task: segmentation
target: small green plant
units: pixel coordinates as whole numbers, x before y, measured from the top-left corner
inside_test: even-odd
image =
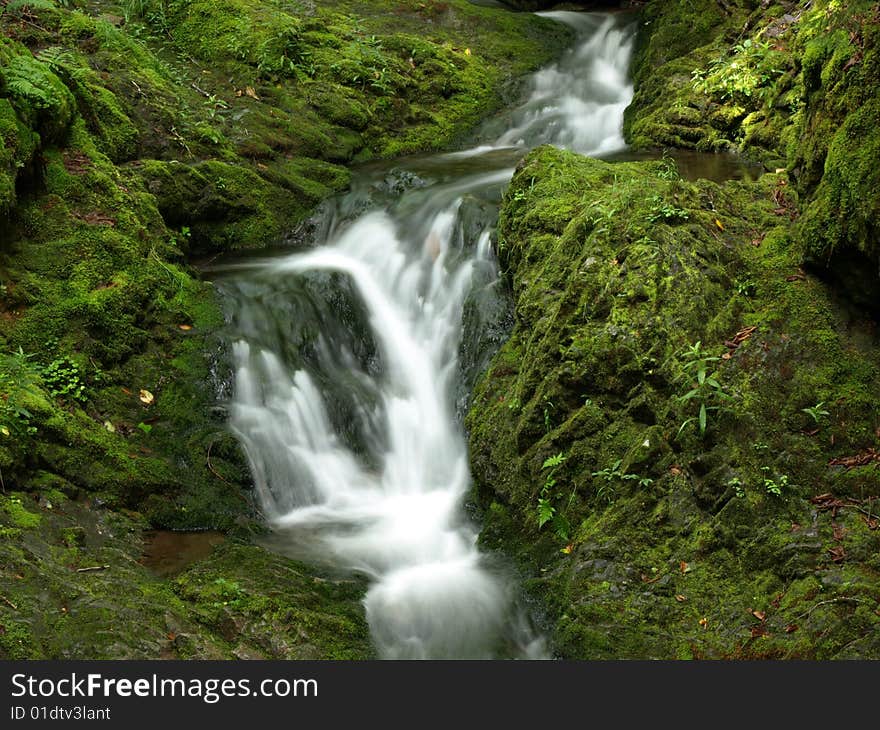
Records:
[[[31,360],[31,355],[26,355],[20,347],[17,351],[10,353],[0,353],[0,435],[5,438],[31,436],[37,433],[37,428],[31,423],[32,413],[24,406],[24,400],[28,393],[36,393],[40,376],[39,369]]]
[[[615,483],[637,482],[639,487],[647,487],[653,484],[653,479],[633,473],[628,473],[621,469],[622,460],[618,459],[609,466],[605,468],[591,473],[591,476],[603,480],[604,484],[601,484],[597,490],[597,497],[603,498],[610,503],[616,493]]]
[[[824,401],[821,401],[813,406],[801,409],[801,411],[809,415],[813,420],[816,425],[820,424],[823,418],[830,416],[829,411],[823,409]]]
[[[555,533],[560,539],[567,540],[570,532],[570,525],[567,519],[554,503],[559,501],[561,495],[553,491],[557,484],[555,473],[558,467],[565,461],[566,457],[562,452],[546,459],[543,463],[541,468],[544,475],[544,482],[540,490],[537,507],[537,520],[539,530],[547,523],[552,523]],[[573,488],[565,508],[570,507],[576,492]]]
[[[732,396],[726,392],[720,382],[720,377],[715,365],[721,361],[720,357],[713,355],[703,347],[700,340],[685,349],[683,356],[682,376],[690,382],[691,388],[683,395],[676,398],[679,402],[686,405],[692,403],[699,404],[697,415],[686,419],[680,426],[677,436],[691,423],[697,423],[701,437],[705,435],[708,427],[708,413],[721,410],[724,402],[730,400]]]
[[[212,588],[210,591],[218,600],[212,604],[217,607],[222,606],[235,606],[239,605],[246,595],[245,591],[236,581],[232,581],[221,577],[214,580]]]
[[[739,477],[734,477],[727,482],[727,486],[733,488],[736,496],[741,499],[745,497],[745,487],[742,481]]]
[[[679,208],[668,202],[658,195],[651,198],[651,208],[648,217],[648,221],[652,223],[660,222],[669,223],[675,223],[687,221],[689,218],[689,213],[686,209]]]
[[[507,404],[507,408],[514,413],[519,413],[522,408],[522,403],[519,397],[514,397],[509,400]]]
[[[668,150],[664,150],[662,159],[661,160],[661,167],[658,176],[662,179],[671,181],[680,180],[680,175],[676,161],[670,154]]]
[[[738,279],[735,284],[735,289],[738,295],[749,298],[754,296],[757,290],[757,286],[753,279],[748,278],[743,279]]]
[[[144,422],[140,422],[137,424],[137,428],[142,431],[145,435],[149,435],[153,429],[152,425]]]
[[[761,468],[765,475],[763,481],[763,485],[766,493],[778,497],[782,497],[784,490],[789,486],[789,477],[784,474],[776,478],[770,477],[770,467],[765,466]]]
[[[40,369],[43,381],[52,396],[70,401],[85,401],[86,386],[84,382],[78,365],[66,356],[55,360]]]
[[[764,100],[768,97],[775,79],[784,73],[784,55],[773,49],[770,41],[755,41],[751,39],[746,39],[734,46],[732,54],[719,56],[712,60],[706,68],[692,70],[692,85],[695,90],[723,101],[731,99],[742,104],[748,104],[754,99]]]
[[[543,419],[545,432],[549,434],[552,429],[552,413],[555,407],[551,401],[547,400],[544,407],[543,412]]]

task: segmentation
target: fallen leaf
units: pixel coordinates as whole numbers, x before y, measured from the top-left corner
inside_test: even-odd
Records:
[[[831,556],[833,562],[838,563],[842,562],[846,559],[846,554],[845,549],[841,546],[837,546],[832,548],[827,551]]]
[[[562,553],[567,555],[572,553],[574,547],[573,543],[570,543],[560,550]]]
[[[188,331],[192,330],[192,326],[188,324],[180,324],[179,323],[178,328],[183,331]]]
[[[683,574],[687,573],[691,571],[691,567],[690,566],[687,562],[683,561],[681,561],[679,565],[680,570]]]
[[[121,390],[124,394],[129,395],[133,394],[132,393],[129,389],[122,387]]]
[[[760,624],[752,627],[751,630],[751,634],[752,638],[757,638],[767,636],[768,632],[764,625]]]
[[[471,52],[470,48],[466,48],[465,50],[465,54],[466,56],[470,56],[471,54]]]
[[[708,628],[708,618],[704,617],[699,620],[699,624],[704,630]]]
[[[154,401],[154,395],[149,391],[142,388],[139,392],[139,397],[140,401],[146,405],[151,405]]]
[[[173,632],[169,632],[167,635],[168,640],[170,641],[174,641],[176,638],[176,634]]]
[[[785,632],[790,634],[798,630],[798,628],[799,628],[797,624],[790,624],[785,627]]]
[[[683,473],[681,468],[677,465],[672,465],[669,470],[671,475],[674,476],[679,476]]]
[[[112,422],[108,421],[104,421],[103,425],[106,430],[111,433],[115,433],[116,429]]]
[[[715,223],[719,230],[724,231],[725,229],[723,225],[719,219],[715,219]]]
[[[10,436],[10,431],[8,427],[4,425],[0,426],[0,434],[7,437]]]
[[[676,594],[678,595],[675,595],[675,600],[680,603],[686,602],[688,600],[686,596],[680,594]]]
[[[784,168],[775,168],[775,174],[782,174],[786,172],[786,169]]]
[[[260,100],[260,98],[253,87],[248,85],[245,89],[246,95],[256,100]]]
[[[755,618],[764,623],[766,616],[765,612],[757,610],[755,610],[751,611],[751,613]]]
[[[836,523],[832,523],[833,539],[838,542],[842,541],[846,533],[846,529]]]

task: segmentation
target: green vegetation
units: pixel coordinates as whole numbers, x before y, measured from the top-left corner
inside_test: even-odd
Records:
[[[840,307],[833,287],[803,271],[799,228],[780,207],[798,205],[785,173],[770,173],[755,182],[688,182],[671,173],[669,161],[608,164],[543,146],[523,161],[503,199],[497,248],[514,298],[513,329],[477,385],[467,421],[476,500],[484,509],[483,546],[515,553],[530,591],[548,610],[555,649],[563,656],[583,658],[824,658],[880,655],[876,641],[879,533],[868,515],[875,513],[878,476],[874,453],[880,396],[880,351],[867,323]],[[575,491],[547,489],[554,517],[563,507],[570,527],[566,548],[535,519],[536,485],[563,478],[579,486]],[[545,466],[548,454],[566,455],[555,472]],[[669,218],[652,214],[666,206],[685,212]],[[821,431],[809,430],[811,412],[822,421]],[[547,402],[554,404],[549,430],[544,415]],[[516,409],[503,400],[511,392],[518,397]]]
[[[677,398],[680,403],[687,404],[692,402],[698,406],[698,415],[685,420],[678,429],[678,436],[690,424],[696,422],[701,436],[705,436],[708,425],[708,412],[713,411],[718,412],[731,397],[723,388],[719,380],[720,375],[717,370],[710,373],[721,361],[721,357],[711,355],[702,347],[702,342],[698,341],[683,351],[682,376],[691,386],[687,393]]]
[[[349,185],[348,163],[446,146],[517,91],[517,78],[561,51],[571,32],[549,20],[473,6],[468,1],[280,3],[276,0],[73,2],[0,2],[0,472],[4,495],[2,534],[4,596],[19,609],[0,617],[0,657],[229,656],[236,651],[229,624],[263,625],[241,651],[281,657],[368,655],[359,598],[362,590],[325,591],[302,569],[251,546],[238,546],[201,588],[182,579],[173,590],[134,565],[140,547],[133,541],[114,551],[87,553],[111,567],[107,575],[70,573],[69,565],[85,552],[67,533],[55,535],[51,509],[33,498],[51,491],[104,507],[108,513],[78,512],[91,541],[94,521],[117,519],[136,535],[146,527],[235,531],[245,537],[255,524],[247,465],[214,400],[229,375],[221,334],[223,319],[213,286],[200,278],[192,262],[277,243],[325,197]],[[242,587],[229,616],[213,610],[220,578]],[[195,643],[167,645],[166,613],[186,623]],[[119,625],[145,627],[144,638],[113,635]],[[337,597],[341,619],[324,621]],[[255,647],[277,633],[278,645]]]
[[[802,199],[799,242],[804,256],[816,265],[843,270],[848,277],[866,264],[876,268],[880,260],[876,231],[880,210],[880,174],[874,162],[880,153],[878,138],[872,132],[880,123],[880,101],[876,98],[880,77],[880,8],[871,0],[764,3],[695,1],[687,3],[648,2],[642,18],[650,32],[644,33],[634,61],[635,99],[626,114],[626,135],[636,147],[676,147],[710,151],[736,150],[765,163],[770,170],[785,167]],[[692,32],[680,33],[682,27],[692,28]]]

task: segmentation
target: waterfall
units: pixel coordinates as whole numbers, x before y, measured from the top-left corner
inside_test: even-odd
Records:
[[[516,585],[478,551],[476,529],[462,508],[470,483],[466,441],[455,409],[454,392],[460,377],[459,353],[464,303],[476,280],[496,277],[490,238],[498,198],[520,156],[537,144],[550,143],[595,156],[622,149],[622,115],[633,94],[627,74],[635,30],[617,15],[558,12],[544,14],[575,27],[578,41],[557,63],[534,74],[527,101],[483,126],[479,144],[467,150],[397,163],[399,186],[382,185],[392,165],[356,180],[351,193],[332,202],[313,249],[237,266],[222,284],[231,303],[235,383],[230,422],[247,453],[261,506],[279,541],[297,555],[367,575],[366,614],[378,653],[384,658],[537,658],[547,654],[542,640],[518,605]]]

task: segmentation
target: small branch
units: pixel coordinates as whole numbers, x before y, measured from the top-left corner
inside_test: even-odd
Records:
[[[15,610],[18,610],[17,606],[9,600],[9,599],[2,595],[0,595],[0,600],[1,600],[10,607]]]
[[[191,88],[192,88],[204,96],[205,98],[210,99],[212,95],[207,92],[199,87],[195,82],[191,82]]]
[[[208,468],[211,472],[213,474],[222,481],[227,484],[231,484],[223,476],[216,471],[211,462],[210,458],[211,450],[215,441],[211,441],[208,447],[206,457],[206,463]]]
[[[91,572],[102,571],[110,568],[110,565],[100,565],[98,566],[94,566],[75,569],[78,574],[79,573]]]
[[[823,605],[842,603],[866,603],[866,601],[851,597],[840,597],[832,599],[825,600],[815,604],[807,611],[794,618],[796,620],[801,619],[810,615],[817,608]]]

